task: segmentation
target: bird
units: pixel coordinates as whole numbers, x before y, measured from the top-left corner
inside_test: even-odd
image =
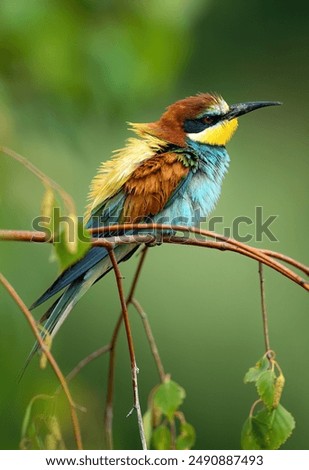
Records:
[[[283,104],[277,101],[260,101],[246,102],[228,105],[221,95],[214,93],[199,93],[177,101],[166,108],[159,120],[149,123],[131,123],[130,126],[135,135],[127,140],[124,148],[115,152],[111,159],[102,163],[91,183],[85,217],[85,227],[89,229],[117,224],[149,222],[198,227],[201,220],[209,215],[214,208],[219,197],[223,179],[228,170],[230,158],[225,147],[236,131],[239,117],[260,108]],[[34,309],[59,293],[60,295],[39,321],[44,324],[41,334],[43,338],[47,335],[54,336],[76,304],[91,286],[113,269],[108,252],[104,247],[94,246],[79,260],[62,272],[52,285],[29,308]],[[116,245],[114,252],[118,263],[126,261],[133,255],[140,246],[136,243]],[[95,235],[99,237],[122,234],[111,231]],[[40,347],[37,342],[29,355],[29,360]]]

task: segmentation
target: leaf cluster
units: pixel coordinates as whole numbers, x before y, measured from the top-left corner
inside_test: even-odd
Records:
[[[43,450],[47,449],[52,450],[61,450],[66,448],[57,416],[46,406],[42,409],[34,409],[34,405],[39,401],[43,403],[47,401],[53,400],[54,397],[46,395],[38,395],[33,397],[26,409],[22,426],[21,435],[20,448],[24,450]]]
[[[241,444],[243,449],[256,449],[260,450],[265,449],[277,449],[282,446],[291,434],[295,426],[295,421],[293,417],[280,403],[282,393],[284,386],[285,380],[280,367],[273,357],[266,353],[255,365],[249,369],[244,378],[244,383],[254,383],[259,397],[253,405],[251,409],[250,414],[243,426],[241,437]],[[259,410],[255,412],[256,406],[259,406]]]
[[[148,446],[154,449],[159,450],[180,449],[178,450],[191,449],[195,441],[195,431],[192,425],[186,421],[183,413],[179,410],[185,398],[185,390],[178,384],[167,377],[165,381],[151,391],[148,405],[148,409],[145,413],[143,419],[146,438]]]

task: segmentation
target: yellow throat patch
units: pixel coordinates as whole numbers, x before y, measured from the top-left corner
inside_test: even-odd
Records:
[[[198,133],[191,133],[187,134],[190,139],[197,142],[204,144],[212,145],[225,146],[232,137],[236,130],[238,126],[238,122],[236,118],[235,119],[223,121],[211,127],[209,127]]]

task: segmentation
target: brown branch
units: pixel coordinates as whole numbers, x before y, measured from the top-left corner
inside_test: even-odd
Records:
[[[278,253],[265,250],[254,248],[237,241],[206,230],[202,230],[183,226],[170,226],[159,224],[134,224],[120,225],[116,225],[92,230],[93,233],[104,232],[108,230],[141,229],[184,231],[214,238],[221,240],[221,242],[189,238],[185,239],[174,236],[163,236],[162,241],[166,243],[201,246],[217,249],[224,251],[233,251],[262,262],[304,288],[305,290],[309,291],[309,283],[285,266],[273,259],[272,256],[282,260],[300,269],[305,273],[309,272],[309,268],[295,260],[282,254]],[[134,242],[138,244],[147,243],[153,239],[153,235],[129,235],[116,237],[96,238],[92,240],[92,246],[103,246],[107,248],[112,247],[116,244],[125,244]],[[21,241],[44,242],[45,233],[41,232],[0,230],[0,240],[15,241]],[[46,243],[52,241],[45,238]]]
[[[275,261],[269,256],[265,255],[262,250],[251,247],[234,239],[206,230],[200,229],[193,227],[158,224],[118,224],[111,227],[101,227],[91,230],[92,234],[99,233],[103,233],[108,230],[112,229],[116,231],[137,229],[144,230],[148,229],[164,231],[170,230],[175,232],[179,231],[191,233],[213,238],[216,240],[221,240],[228,245],[224,248],[218,248],[232,251],[236,251],[243,254],[248,253],[248,256],[252,257],[268,265],[300,285],[309,291],[309,283],[305,281],[283,265]],[[184,245],[190,244],[191,239],[181,240]],[[242,250],[231,249],[230,245],[240,248]],[[169,237],[163,237],[163,241],[167,243]],[[130,238],[127,235],[126,238]]]
[[[259,275],[260,290],[261,300],[261,306],[262,312],[263,328],[265,345],[266,355],[271,350],[270,345],[269,335],[268,318],[265,299],[265,291],[264,282],[263,269],[263,265],[260,261],[259,264],[259,271],[258,269]]]
[[[148,250],[147,246],[145,246],[142,250],[140,254],[140,257],[138,265],[136,269],[129,293],[127,299],[127,305],[131,303],[138,283],[139,279],[145,260]]]
[[[292,258],[281,253],[270,250],[264,249],[260,250],[265,254],[272,257],[272,258],[276,258],[287,263],[303,272],[308,276],[309,276],[309,267],[303,264]]]
[[[53,240],[51,238],[47,239],[46,233],[42,231],[36,231],[16,230],[6,230],[0,229],[0,241],[15,241],[43,243],[52,243]]]
[[[110,344],[110,354],[108,376],[107,394],[106,401],[104,416],[104,427],[107,444],[107,448],[111,450],[113,447],[112,423],[113,419],[113,406],[114,386],[115,364],[115,349],[118,336],[122,322],[123,317],[122,312],[119,317],[115,326]]]
[[[36,323],[31,313],[13,287],[5,277],[0,273],[0,282],[4,287],[13,299],[23,313],[31,328],[36,339],[40,346],[40,348],[46,356],[48,361],[55,373],[62,387],[69,404],[73,428],[76,444],[78,449],[81,450],[83,449],[80,428],[76,412],[76,407],[73,400],[67,384],[66,380],[52,354],[48,348],[45,344],[40,334]]]
[[[70,214],[76,214],[75,204],[72,198],[61,186],[39,169],[32,163],[24,157],[11,149],[0,145],[0,152],[12,158],[20,163],[37,177],[41,180],[41,181],[45,186],[53,188],[61,197],[67,209]]]
[[[116,344],[118,337],[123,318],[122,311],[119,316],[115,327],[113,333],[112,338],[110,344],[110,355],[108,377],[107,394],[105,410],[104,417],[104,425],[105,433],[107,444],[108,449],[113,449],[112,421],[113,421],[113,403],[114,387],[115,365],[115,360]],[[132,283],[126,302],[127,308],[131,301],[134,294],[145,259],[147,252],[147,247],[144,247],[141,253],[138,265],[135,272]]]
[[[138,370],[136,363],[135,353],[133,339],[129,319],[128,311],[123,289],[121,272],[120,272],[117,260],[114,253],[114,249],[109,249],[109,255],[112,263],[117,285],[120,300],[122,311],[123,319],[126,331],[131,364],[132,385],[133,389],[133,408],[129,415],[130,415],[134,408],[137,413],[137,417],[140,437],[142,445],[142,450],[147,450],[146,440],[143,426],[143,422],[139,399],[138,386],[137,376]]]
[[[212,248],[217,249],[223,251],[230,251],[238,253],[261,262],[267,265],[291,280],[302,287],[309,292],[309,283],[302,278],[298,275],[283,265],[274,261],[271,257],[263,256],[260,250],[248,250],[241,248],[236,245],[234,246],[231,244],[225,242],[209,241],[189,239],[184,243],[178,240],[177,241],[177,237],[169,237],[169,239],[163,239],[164,243],[169,243],[189,245]]]

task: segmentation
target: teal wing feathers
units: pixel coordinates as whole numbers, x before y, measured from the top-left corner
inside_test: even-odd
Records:
[[[107,251],[103,248],[99,247],[92,247],[83,258],[65,270],[47,290],[32,304],[30,308],[33,309],[40,305],[82,276],[89,270],[108,255]],[[121,191],[113,197],[100,206],[90,218],[87,224],[87,228],[95,228],[101,226],[116,224],[119,220],[123,209],[124,198],[125,198],[123,191]],[[108,236],[112,236],[109,232]],[[117,233],[113,233],[113,235],[117,235]]]

